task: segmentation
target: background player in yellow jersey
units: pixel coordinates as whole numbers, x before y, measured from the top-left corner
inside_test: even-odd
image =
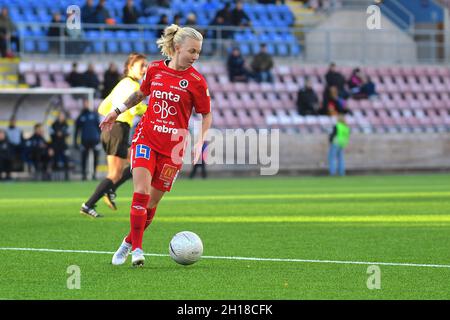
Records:
[[[135,116],[144,114],[148,106],[142,102],[118,116],[112,128],[111,132],[101,134],[101,141],[107,157],[108,173],[106,178],[99,183],[91,197],[81,206],[80,213],[96,218],[102,216],[95,211],[95,205],[100,198],[104,197],[106,203],[111,209],[116,210],[115,198],[116,196],[115,192],[118,187],[131,177],[130,167],[128,163],[129,157],[129,142],[130,130]],[[147,65],[146,57],[143,54],[133,53],[129,55],[124,68],[124,78],[118,83],[107,97],[103,101],[100,105],[98,110],[101,115],[106,115],[111,111],[113,105],[119,105],[125,101],[129,96],[140,88],[140,80],[144,77]]]

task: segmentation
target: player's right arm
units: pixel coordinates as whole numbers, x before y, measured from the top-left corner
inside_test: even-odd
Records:
[[[125,102],[118,106],[114,106],[112,112],[108,113],[104,120],[100,124],[101,131],[102,130],[110,131],[115,121],[119,115],[129,109],[143,101],[146,96],[141,90],[137,90],[130,95]]]
[[[115,121],[120,114],[140,103],[144,100],[146,96],[150,94],[151,84],[151,73],[152,63],[148,68],[146,74],[142,83],[140,89],[134,92],[129,96],[125,102],[117,106],[113,106],[113,109],[105,118],[100,124],[101,131],[102,130],[110,131]]]

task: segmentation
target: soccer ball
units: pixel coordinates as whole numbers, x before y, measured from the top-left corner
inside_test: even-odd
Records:
[[[193,232],[187,231],[183,231],[174,235],[169,245],[169,253],[172,259],[176,262],[183,265],[189,265],[194,263],[199,260],[203,252],[203,244],[199,236]]]

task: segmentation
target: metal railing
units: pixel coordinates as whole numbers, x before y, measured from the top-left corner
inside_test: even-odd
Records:
[[[324,63],[331,61],[347,61],[357,63],[450,63],[450,47],[445,42],[445,30],[416,30],[409,32],[393,32],[389,30],[324,29],[318,28],[255,27],[241,28],[208,26],[210,27],[199,27],[205,37],[203,45],[202,59],[226,59],[232,47],[240,47],[245,57],[259,52],[259,43],[267,43],[270,53],[285,60]],[[160,56],[156,43],[157,33],[166,26],[150,25],[122,25],[118,26],[100,25],[84,25],[83,30],[69,33],[64,24],[22,23],[17,26],[23,32],[19,35],[20,49],[18,55],[23,58],[34,57],[44,57],[64,59],[75,59],[97,55],[125,55],[132,51],[141,51],[150,56]],[[59,28],[59,37],[47,37],[46,32],[50,26]]]

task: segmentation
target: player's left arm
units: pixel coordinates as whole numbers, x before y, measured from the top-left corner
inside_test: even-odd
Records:
[[[202,153],[202,147],[204,142],[206,138],[207,133],[211,126],[212,122],[211,101],[209,91],[205,80],[203,79],[198,87],[198,91],[194,97],[195,109],[196,112],[202,114],[202,122],[201,131],[196,142],[194,146],[194,151],[193,164],[197,163]]]

